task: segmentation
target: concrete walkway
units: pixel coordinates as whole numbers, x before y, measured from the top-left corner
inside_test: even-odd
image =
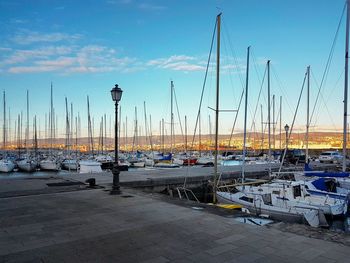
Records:
[[[156,262],[313,262],[349,262],[350,248],[340,244],[306,237],[265,227],[260,227],[239,223],[232,218],[211,213],[210,209],[180,206],[163,200],[162,196],[143,193],[135,190],[123,189],[123,195],[111,196],[104,189],[80,190],[79,191],[0,198],[0,262]]]

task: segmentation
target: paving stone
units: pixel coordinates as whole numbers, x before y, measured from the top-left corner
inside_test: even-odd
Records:
[[[161,256],[160,257],[152,258],[148,260],[142,261],[139,263],[165,263],[170,261],[166,258]],[[173,260],[172,262],[174,262]]]
[[[227,244],[225,245],[221,245],[211,249],[204,251],[207,253],[213,256],[216,256],[228,251],[231,251],[237,248],[237,247],[231,244]]]
[[[260,254],[253,252],[251,252],[251,253],[238,256],[236,259],[237,260],[239,261],[237,262],[245,262],[243,263],[253,262],[261,259],[265,257],[264,256]]]
[[[244,238],[245,238],[245,235],[238,234],[234,234],[234,235],[227,236],[227,237],[215,240],[216,243],[222,244],[231,243],[235,243],[235,242]]]

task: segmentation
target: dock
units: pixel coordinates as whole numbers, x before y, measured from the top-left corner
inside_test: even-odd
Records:
[[[214,177],[213,167],[191,166],[177,168],[167,168],[159,169],[151,168],[131,169],[128,171],[124,171],[120,172],[120,182],[121,186],[136,188],[148,188],[157,191],[169,186],[182,186],[186,180],[186,186],[194,187],[202,185],[203,182],[212,181]],[[95,178],[97,183],[101,185],[107,185],[112,183],[112,175],[110,171],[98,174],[68,174],[61,177],[66,179],[84,181],[89,178]],[[222,180],[231,180],[241,178],[241,166],[237,165],[238,166],[228,166],[220,167],[219,172]],[[268,175],[268,165],[246,165],[246,178],[259,178]],[[278,170],[278,165],[274,165],[271,169]]]
[[[341,242],[308,237],[304,231],[288,231],[272,227],[243,224],[237,221],[231,215],[232,209],[225,209],[224,213],[212,206],[173,198],[155,193],[151,193],[123,186],[121,195],[109,195],[112,173],[103,174],[71,175],[60,178],[52,177],[35,178],[31,177],[0,180],[0,262],[157,262],[311,262],[346,262],[350,254],[350,238]],[[129,174],[125,171],[121,175],[122,184],[132,181],[131,177],[136,180],[158,178],[162,176],[176,177],[180,174],[174,171],[170,173],[158,172],[162,175],[144,175],[140,172]],[[100,186],[90,189],[83,181],[88,177],[95,177]]]

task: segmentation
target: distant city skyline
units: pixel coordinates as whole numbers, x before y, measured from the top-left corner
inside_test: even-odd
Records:
[[[105,113],[107,118],[107,130],[113,132],[114,105],[110,96],[110,91],[116,83],[124,90],[121,102],[121,130],[128,117],[128,136],[132,136],[135,106],[140,126],[144,131],[144,101],[147,108],[147,118],[152,115],[152,134],[159,134],[159,121],[165,120],[167,133],[170,134],[170,80],[174,81],[179,112],[183,127],[185,114],[188,120],[188,135],[193,134],[194,127],[216,15],[222,12],[220,109],[237,109],[245,79],[247,45],[252,47],[250,73],[248,127],[250,131],[261,131],[261,103],[263,110],[263,122],[267,122],[267,87],[265,78],[263,92],[259,102],[257,102],[267,60],[271,59],[271,94],[275,94],[275,114],[276,128],[279,132],[279,100],[282,95],[282,130],[286,123],[291,124],[307,65],[311,65],[311,110],[313,106],[344,6],[345,0],[277,1],[242,0],[164,1],[151,0],[61,1],[19,1],[1,0],[0,5],[0,91],[6,91],[7,115],[10,111],[10,139],[13,135],[18,114],[23,114],[25,126],[26,102],[26,90],[29,90],[30,106],[30,127],[32,127],[32,118],[37,115],[40,133],[45,134],[45,116],[50,110],[50,83],[53,83],[55,112],[58,118],[58,136],[63,137],[65,133],[65,96],[73,105],[75,117],[79,113],[81,120],[81,134],[87,134],[87,115],[86,96],[90,98],[91,113],[94,119],[95,135],[99,133],[100,119]],[[337,37],[332,61],[312,123],[311,130],[338,131],[342,130],[344,67],[345,18],[344,14]],[[214,132],[214,114],[208,107],[215,107],[215,44],[201,110],[202,132],[209,133],[209,114],[211,119],[211,128]],[[234,120],[234,113],[220,113],[220,134],[229,134]],[[306,120],[305,113],[306,95],[304,91],[294,130],[302,133]],[[236,132],[241,132],[243,128],[243,104],[237,121]],[[175,133],[180,134],[178,114],[174,105]],[[0,105],[0,124],[2,129],[3,111]],[[256,108],[255,125],[251,125]]]

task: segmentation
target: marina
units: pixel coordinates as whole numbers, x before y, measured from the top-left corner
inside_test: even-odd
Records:
[[[155,262],[161,260],[186,260],[202,261],[204,254],[207,260],[220,261],[231,259],[242,261],[256,260],[287,261],[291,257],[303,260],[317,261],[324,260],[328,261],[337,260],[341,262],[348,253],[349,237],[336,232],[316,231],[305,225],[276,224],[258,225],[259,219],[255,219],[252,224],[243,223],[250,218],[242,219],[242,213],[236,215],[230,210],[167,197],[163,195],[125,188],[120,196],[113,196],[106,193],[105,188],[87,188],[87,184],[66,186],[64,191],[52,186],[46,193],[40,192],[50,183],[57,183],[63,179],[51,178],[43,179],[38,178],[34,181],[23,179],[3,179],[0,185],[1,236],[1,241],[7,244],[0,248],[0,257],[2,261],[81,261],[110,261],[127,262],[144,261]],[[12,183],[12,188],[4,187],[4,180],[21,181],[16,185]],[[112,177],[109,172],[109,182],[103,186],[110,186]],[[14,195],[3,196],[5,189]],[[287,241],[288,246],[280,246]],[[134,251],[133,255],[128,254],[130,250]],[[162,245],[158,245],[161,239]]]
[[[212,204],[212,197],[213,168],[200,166],[186,166],[174,169],[160,168],[131,168],[127,171],[120,172],[120,185],[123,187],[138,189],[143,192],[159,194],[165,194],[173,198],[179,198],[185,201],[196,201],[205,204]],[[54,188],[49,184],[60,182],[59,191],[66,191],[65,187],[69,190],[71,186],[75,190],[86,187],[89,179],[93,178],[95,183],[98,187],[109,188],[112,183],[112,174],[109,170],[99,173],[84,173],[62,170],[58,172],[39,171],[30,174],[21,172],[14,172],[10,174],[0,175],[2,192],[0,195],[3,198],[11,196],[23,196],[42,193],[48,193]],[[246,166],[246,178],[256,185],[269,182],[269,175],[268,177],[269,166],[258,164]],[[220,167],[221,177],[222,181],[229,185],[233,182],[239,181],[241,174],[241,165],[229,166],[231,167],[224,166]],[[344,233],[350,231],[348,227],[348,217],[346,212],[346,217],[337,218],[327,217],[326,228],[335,231],[343,231]],[[39,192],[30,190],[26,191],[25,186],[19,186],[25,182],[45,181],[50,180]],[[315,162],[313,166],[317,166],[321,169],[327,169],[336,168],[335,164],[324,164]],[[287,220],[278,216],[271,219],[295,223],[308,223],[299,219]],[[6,189],[13,184],[15,191],[6,191]],[[227,200],[220,200],[223,205],[228,204]],[[260,214],[255,212],[254,214],[257,216]],[[279,168],[276,165],[275,170]]]
[[[109,262],[170,263],[185,262],[347,262],[350,254],[350,129],[348,109],[350,18],[350,0],[338,0],[328,3],[278,1],[261,3],[257,0],[232,2],[203,0],[200,7],[195,1],[180,2],[149,0],[103,1],[66,1],[34,3],[1,1],[0,82],[2,93],[0,116],[0,262]]]

